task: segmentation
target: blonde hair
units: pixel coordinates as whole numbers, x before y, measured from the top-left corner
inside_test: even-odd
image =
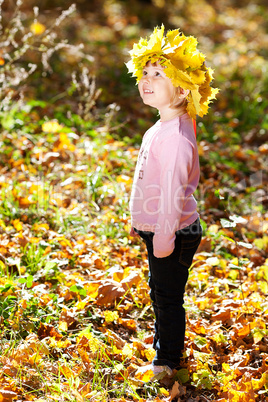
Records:
[[[181,91],[180,87],[174,87],[174,91],[173,96],[170,103],[170,107],[174,109],[185,109],[186,112],[186,109],[188,102],[187,98],[185,96],[182,100],[180,96],[181,92]]]

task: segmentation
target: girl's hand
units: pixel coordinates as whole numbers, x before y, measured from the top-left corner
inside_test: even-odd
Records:
[[[139,236],[135,231],[133,227],[131,227],[130,234],[130,236],[135,237]]]

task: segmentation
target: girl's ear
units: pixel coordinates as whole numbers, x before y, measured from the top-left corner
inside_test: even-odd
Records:
[[[181,99],[185,98],[189,95],[190,91],[191,90],[186,89],[188,90],[186,90],[182,88],[180,88],[180,97]]]

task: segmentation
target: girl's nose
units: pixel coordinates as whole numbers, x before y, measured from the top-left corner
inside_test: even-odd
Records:
[[[150,79],[151,78],[147,75],[142,78],[144,78],[144,82],[149,83]]]

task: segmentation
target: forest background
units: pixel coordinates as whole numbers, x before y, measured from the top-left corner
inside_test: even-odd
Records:
[[[189,0],[81,0],[1,1],[0,66],[0,142],[1,146],[0,173],[0,402],[19,401],[122,401],[266,401],[268,397],[268,302],[268,224],[267,203],[268,105],[267,92],[268,14],[266,1],[232,0],[195,1]],[[197,195],[204,236],[190,272],[185,301],[187,324],[185,351],[183,366],[172,380],[150,381],[150,371],[138,378],[136,369],[152,360],[153,315],[147,282],[148,270],[144,245],[139,240],[130,238],[128,202],[134,168],[142,135],[157,118],[156,112],[142,104],[133,78],[127,72],[128,52],[140,36],[149,36],[155,26],[163,23],[168,30],[180,27],[184,34],[198,37],[199,49],[207,55],[207,64],[215,70],[215,86],[221,90],[208,115],[196,122],[201,168],[201,179]]]

